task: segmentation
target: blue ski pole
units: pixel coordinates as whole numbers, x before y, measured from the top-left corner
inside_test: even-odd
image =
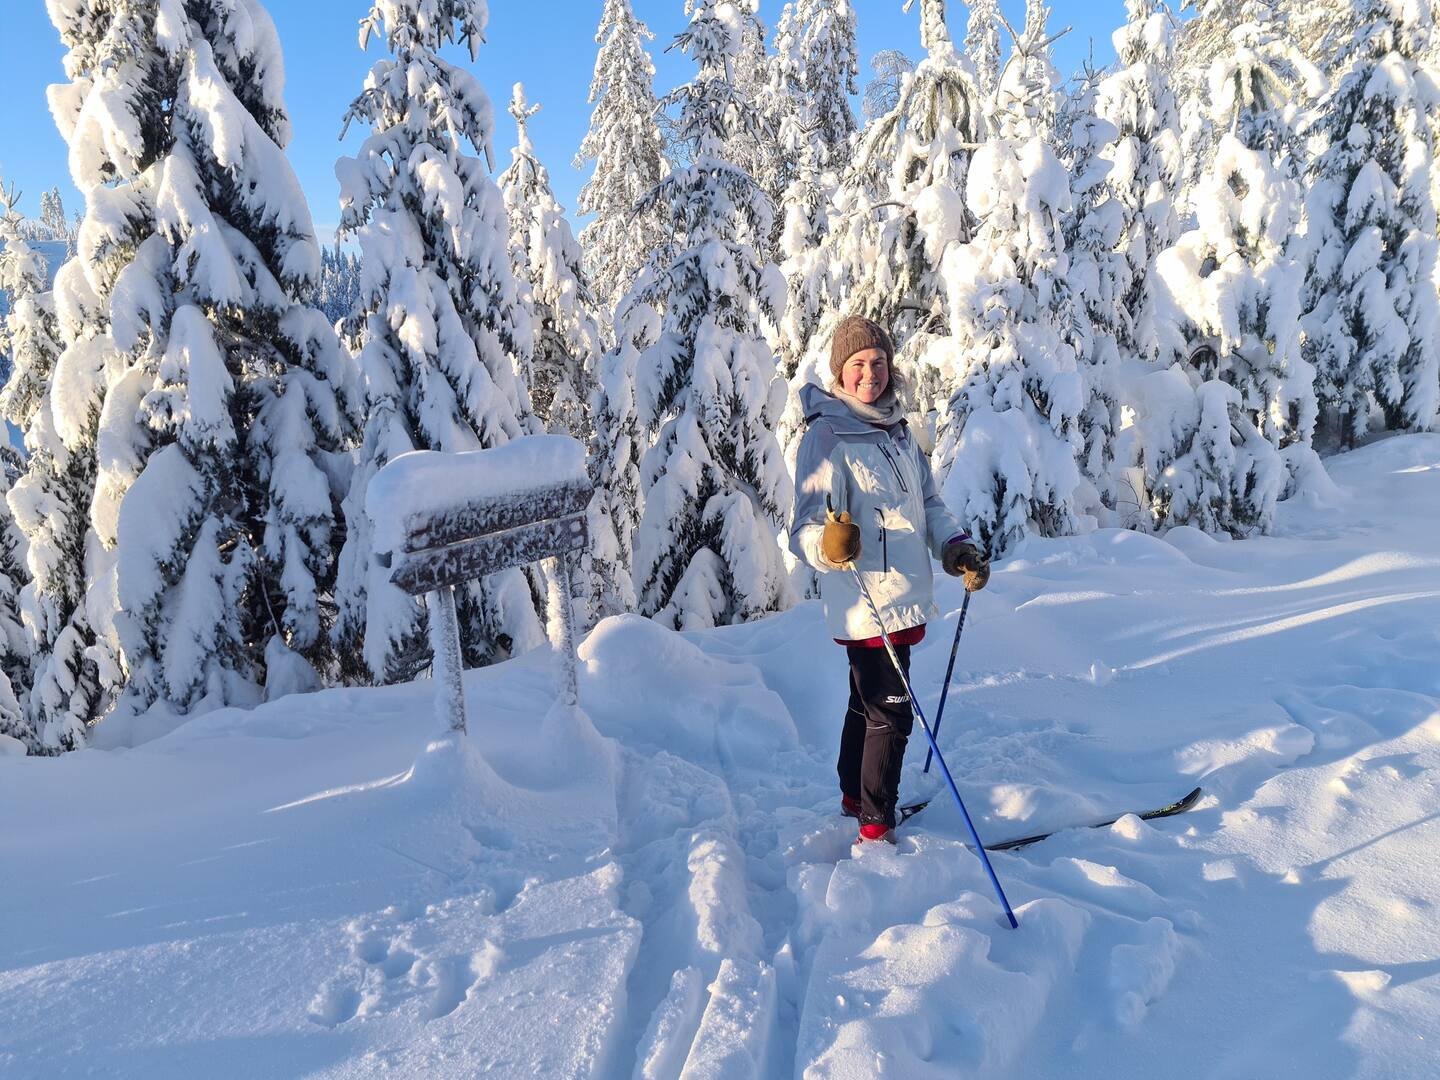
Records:
[[[948,663],[934,727],[934,734],[937,739],[941,724],[961,635],[965,622],[971,596],[971,592],[967,589],[965,593]],[[928,774],[934,752],[933,749],[927,751],[923,772]]]
[[[883,643],[890,658],[905,687],[913,712],[921,724],[951,792],[958,806],[979,856],[1012,928],[1018,928],[1018,921],[992,867],[983,843],[980,839],[949,769],[936,743],[932,732],[883,623],[877,606],[857,567],[851,562],[849,566],[880,630]]]

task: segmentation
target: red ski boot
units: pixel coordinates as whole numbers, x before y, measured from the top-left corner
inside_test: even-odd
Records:
[[[861,818],[862,808],[860,800],[846,795],[842,794],[841,805],[841,811],[843,816],[851,817],[857,819]]]
[[[858,843],[874,842],[879,841],[894,844],[895,840],[894,830],[882,823],[869,823],[860,825]]]

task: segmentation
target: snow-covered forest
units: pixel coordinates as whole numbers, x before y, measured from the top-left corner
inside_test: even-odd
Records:
[[[567,432],[588,444],[596,498],[580,625],[633,611],[680,630],[750,621],[793,606],[813,585],[783,554],[801,386],[826,379],[830,332],[844,313],[863,313],[893,329],[907,403],[947,500],[997,559],[1026,537],[1195,526],[1214,535],[1264,535],[1280,501],[1326,492],[1325,455],[1386,431],[1431,430],[1440,408],[1435,152],[1440,33],[1429,6],[1404,0],[1329,5],[1273,0],[1199,0],[1183,14],[1151,0],[1129,0],[1110,68],[1060,73],[1050,51],[1065,27],[1038,1],[1012,26],[994,2],[914,1],[924,55],[879,57],[858,117],[857,7],[846,0],[794,0],[766,27],[753,0],[684,0],[688,26],[660,44],[624,0],[606,0],[596,31],[591,126],[576,159],[589,173],[571,224],[525,131],[546,117],[522,89],[484,86],[484,0],[376,2],[359,43],[380,54],[343,121],[367,132],[358,154],[337,161],[342,243],[323,249],[287,158],[281,44],[262,8],[249,0],[208,0],[162,20],[148,4],[55,0],[48,7],[68,54],[49,101],[86,206],[72,223],[53,191],[27,217],[12,188],[3,207],[4,416],[24,440],[8,463],[0,574],[0,733],[38,754],[82,747],[97,722],[146,714],[186,716],[317,687],[397,682],[427,670],[425,610],[375,574],[362,494],[377,467],[407,449],[482,449],[537,431]],[[489,664],[544,641],[545,582],[513,571],[470,588],[462,619],[467,662]],[[683,86],[656,86],[650,51],[676,47],[695,65]],[[508,155],[493,145],[495,100],[509,100],[521,137]],[[441,56],[450,42],[469,48],[469,66]]]
[[[677,0],[661,35],[625,0],[535,4],[535,21],[584,18],[589,95],[541,101],[542,79],[494,79],[492,56],[547,52],[497,32],[487,0],[361,0],[331,36],[280,35],[265,0],[45,0],[65,65],[47,96],[75,190],[0,183],[0,827],[0,1077],[613,1077],[664,1080],[1163,1077],[1430,1080],[1440,1034],[1440,18],[1432,0],[1112,0],[1114,61],[1061,70],[1067,4],[1012,0]],[[992,559],[979,593],[942,574],[901,702],[936,718],[946,789],[917,730],[893,761],[901,801],[890,843],[859,841],[837,792],[836,742],[860,692],[817,598],[822,569],[795,562],[788,534],[808,400],[834,379],[830,341],[850,313],[889,328],[911,465]],[[515,491],[553,472],[577,554],[412,597],[391,578],[412,508],[449,501],[519,512]],[[300,183],[285,72],[332,48],[358,59],[335,114],[333,191]],[[864,19],[909,21],[921,51],[860,54]],[[570,112],[589,126],[558,161],[543,133]]]

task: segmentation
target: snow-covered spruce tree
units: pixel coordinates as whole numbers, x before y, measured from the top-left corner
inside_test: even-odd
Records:
[[[829,206],[834,194],[835,175],[847,162],[856,127],[847,96],[855,92],[856,55],[854,14],[848,0],[803,0],[787,6],[777,29],[777,53],[772,66],[773,95],[793,103],[780,130],[780,142],[794,158],[793,176],[783,193],[779,250],[790,296],[780,328],[779,350],[782,374],[792,379],[826,305],[827,279],[824,242],[829,230]]]
[[[1436,208],[1433,200],[1434,136],[1426,114],[1437,106],[1437,72],[1427,58],[1427,36],[1433,31],[1429,13],[1397,0],[1361,0],[1349,67],[1320,104],[1316,130],[1326,146],[1312,166],[1307,204],[1305,353],[1316,369],[1318,393],[1346,445],[1353,445],[1367,431],[1372,403],[1378,404],[1389,429],[1422,429],[1435,423],[1440,396],[1436,333]]]
[[[1163,285],[1157,310],[1162,330],[1161,358],[1194,389],[1196,404],[1180,402],[1181,379],[1173,379],[1161,397],[1142,391],[1134,408],[1145,455],[1137,460],[1156,526],[1185,523],[1237,535],[1266,530],[1286,479],[1277,446],[1295,444],[1297,471],[1312,464],[1305,454],[1315,415],[1309,366],[1299,356],[1298,274],[1284,252],[1298,205],[1298,193],[1265,156],[1245,148],[1232,133],[1219,138],[1214,163],[1197,189],[1197,226],[1157,259],[1157,273]],[[1222,410],[1233,433],[1223,440],[1245,446],[1245,455],[1227,458],[1219,426]],[[1186,483],[1194,486],[1189,500],[1176,505],[1167,493]],[[1148,415],[1147,410],[1156,402],[1188,419]],[[1162,444],[1166,431],[1182,440],[1172,448]],[[1201,476],[1183,477],[1186,465],[1200,469]],[[1245,476],[1226,475],[1226,467],[1240,468]],[[1204,451],[1193,445],[1205,439]]]
[[[776,533],[790,500],[790,484],[773,431],[786,395],[763,331],[774,325],[784,306],[784,282],[777,269],[761,260],[756,249],[773,227],[771,204],[752,177],[721,157],[735,129],[751,120],[730,80],[730,62],[740,45],[735,28],[718,14],[729,5],[695,0],[692,21],[674,43],[698,64],[697,76],[669,96],[668,103],[679,107],[682,134],[689,144],[691,164],[667,177],[645,201],[663,214],[673,232],[674,255],[654,265],[634,295],[662,312],[659,336],[640,359],[640,413],[656,437],[643,462],[645,508],[635,549],[635,573],[641,611],[679,629],[746,621],[785,607],[790,598]]]
[[[21,608],[21,591],[26,581],[25,540],[7,507],[0,502],[0,735],[20,740],[29,754],[41,753],[46,748],[26,703],[33,652],[33,641],[25,623]],[[0,500],[9,492],[9,476],[0,469]]]
[[[541,107],[526,104],[522,83],[514,85],[510,111],[516,122],[518,138],[509,168],[499,178],[509,218],[512,267],[526,294],[535,337],[529,390],[535,414],[550,432],[567,434],[585,444],[592,482],[597,486],[589,512],[592,534],[601,530],[604,498],[599,490],[606,447],[599,445],[595,414],[602,408],[599,383],[600,333],[593,312],[593,297],[583,269],[583,255],[551,188],[548,173],[536,157],[527,122]],[[591,577],[611,572],[606,558],[598,568],[591,552],[583,554],[581,572],[570,581],[573,614],[582,630],[595,622],[590,600],[598,590]],[[549,626],[551,641],[559,641],[560,626]],[[548,610],[560,617],[553,600]]]
[[[600,360],[600,387],[595,409],[595,440],[587,460],[591,479],[596,487],[596,501],[592,503],[590,556],[592,561],[590,609],[594,619],[637,610],[638,604],[633,577],[635,537],[645,506],[640,460],[649,443],[637,412],[636,373],[642,354],[659,338],[659,319],[652,306],[637,301],[623,306],[617,316],[613,337],[616,343]]]
[[[67,219],[62,195],[57,185],[42,194],[40,206],[40,224],[50,240],[63,242],[65,246],[64,257],[69,258],[75,254],[76,246],[76,233],[74,225]]]
[[[1047,537],[1074,532],[1078,526],[1077,494],[1082,481],[1075,461],[1084,447],[1078,420],[1085,406],[1085,389],[1070,331],[1074,318],[1062,224],[1071,207],[1070,178],[1052,148],[1045,129],[1053,120],[1056,77],[1048,58],[1043,19],[1036,18],[1016,43],[1016,55],[1004,66],[997,94],[999,132],[975,153],[968,190],[969,205],[981,224],[973,242],[949,248],[943,268],[950,304],[951,336],[932,341],[925,356],[928,366],[954,369],[961,378],[942,411],[933,462],[947,502],[993,557],[1001,555],[1032,529]]]
[[[1018,42],[1006,64],[1023,63],[1027,68],[1019,84],[1030,88],[1030,99],[1025,108],[1029,133],[1046,138],[1056,147],[1056,128],[1063,95],[1060,91],[1060,78],[1050,59],[1050,44],[1068,32],[1068,28],[1051,38],[1046,35],[1051,9],[1040,0],[1026,0],[1024,29],[1021,35],[1026,44],[1022,50]],[[1015,103],[1004,99],[1015,94],[1016,78],[1003,71],[997,90],[996,107],[1014,111]]]
[[[518,139],[509,168],[499,177],[509,219],[512,266],[518,279],[529,285],[534,342],[530,386],[531,406],[548,431],[568,434],[586,443],[593,441],[592,396],[597,384],[599,331],[592,313],[593,300],[583,267],[581,250],[551,189],[548,172],[536,157],[527,122],[541,107],[526,104],[522,83],[515,85],[509,112],[516,120]]]
[[[855,12],[851,0],[796,0],[795,19],[798,30],[798,52],[803,66],[801,79],[806,121],[804,125],[809,144],[817,153],[814,166],[822,171],[836,171],[843,165],[857,127],[850,100],[857,92],[858,61]]]
[[[976,83],[987,101],[993,99],[998,87],[1000,70],[1001,46],[1001,17],[998,0],[971,0],[964,49],[973,66]]]
[[[1182,73],[1194,71],[1202,84],[1212,63],[1231,48],[1230,35],[1233,29],[1246,25],[1278,24],[1299,49],[1308,62],[1327,75],[1334,74],[1345,65],[1344,44],[1356,25],[1355,5],[1351,3],[1316,3],[1312,0],[1182,0],[1181,9],[1194,8],[1200,16],[1183,22],[1176,36],[1176,68]]]
[[[1308,444],[1314,420],[1311,372],[1299,355],[1298,273],[1287,246],[1298,222],[1299,187],[1283,173],[1292,139],[1280,114],[1282,87],[1298,82],[1284,47],[1252,23],[1232,33],[1232,50],[1216,58],[1203,100],[1211,106],[1203,121],[1220,136],[1192,191],[1196,225],[1156,259],[1156,318],[1160,347],[1157,369],[1133,378],[1128,388],[1133,421],[1122,437],[1123,459],[1130,463],[1151,528],[1190,523],[1207,531],[1241,536],[1268,529],[1276,502],[1286,487],[1285,459],[1298,477],[1315,464]]]
[[[787,283],[788,301],[779,328],[779,368],[784,379],[793,380],[831,302],[830,271],[825,245],[830,229],[829,203],[833,190],[826,176],[807,166],[802,166],[801,172],[787,189],[782,205],[783,221],[780,240],[781,268]]]
[[[1112,472],[1115,436],[1119,419],[1117,322],[1120,316],[1115,288],[1122,271],[1116,249],[1124,222],[1123,210],[1105,182],[1114,165],[1102,155],[1118,136],[1117,128],[1096,113],[1097,88],[1104,74],[1087,66],[1062,104],[1057,122],[1061,159],[1070,179],[1071,209],[1063,218],[1063,239],[1069,263],[1068,281],[1072,300],[1072,320],[1067,336],[1074,348],[1086,387],[1086,403],[1078,418],[1083,445],[1078,462],[1083,476],[1093,485],[1101,505],[1110,512],[1121,510]],[[1114,523],[1125,524],[1123,511]]]
[[[359,260],[356,254],[342,250],[338,242],[334,248],[322,248],[320,282],[316,297],[316,304],[332,324],[347,318],[354,312],[359,296]]]
[[[779,199],[803,173],[835,172],[848,161],[848,150],[857,125],[848,98],[856,93],[858,65],[855,38],[855,16],[848,0],[795,0],[785,6],[775,32],[776,53],[771,60],[767,102],[782,103],[773,122],[778,150],[774,156],[783,163],[784,171],[772,196]]]
[[[1099,85],[1098,114],[1116,127],[1120,135],[1104,155],[1113,164],[1106,183],[1125,213],[1118,247],[1125,261],[1116,265],[1120,320],[1116,329],[1122,359],[1158,360],[1160,345],[1155,315],[1157,282],[1153,262],[1160,252],[1172,246],[1180,231],[1173,201],[1181,169],[1178,112],[1169,74],[1173,52],[1173,19],[1158,0],[1127,0],[1129,22],[1113,35],[1120,66]]]
[[[1307,86],[1315,88],[1320,76],[1284,36],[1284,25],[1266,15],[1264,23],[1239,26],[1231,34],[1232,49],[1216,58],[1210,72],[1211,121],[1220,135],[1210,164],[1197,187],[1196,226],[1157,260],[1157,271],[1165,282],[1173,361],[1189,361],[1200,379],[1218,378],[1236,388],[1246,421],[1284,455],[1295,479],[1317,466],[1310,444],[1316,416],[1313,368],[1300,356],[1301,272],[1291,241],[1301,221],[1300,187],[1291,175],[1301,144],[1293,121]]]
[[[96,442],[97,476],[90,517],[106,558],[92,565],[92,603],[102,678],[126,677],[115,710],[136,713],[157,704],[180,711],[237,703],[315,685],[333,670],[330,634],[341,484],[359,400],[351,367],[323,314],[309,303],[319,280],[319,251],[302,191],[282,152],[290,130],[282,100],[283,66],[276,30],[263,9],[251,0],[198,0],[157,20],[141,4],[55,3],[50,9],[71,49],[73,83],[54,96],[52,107],[70,134],[74,177],[88,196],[80,250],[86,276],[109,290],[109,362]],[[111,116],[134,110],[117,130]]]
[[[817,173],[813,167],[804,164],[788,188],[782,205],[783,221],[780,237],[781,270],[787,285],[787,302],[779,326],[777,356],[779,371],[788,384],[787,399],[776,431],[788,470],[792,475],[805,422],[799,391],[808,383],[824,384],[829,376],[828,335],[820,334],[822,322],[829,318],[832,327],[839,314],[834,304],[833,269],[826,243],[831,229],[830,206],[835,187],[832,173]],[[783,550],[782,555],[791,567],[793,592],[800,596],[818,595],[818,579],[813,569]]]
[[[799,52],[799,29],[795,6],[793,2],[785,4],[775,26],[773,37],[775,52],[768,61],[766,85],[757,104],[764,113],[760,123],[773,137],[768,161],[757,179],[774,202],[779,203],[800,172],[802,153],[808,140],[806,129],[808,121],[804,114],[808,103],[803,96],[804,64]]]
[[[6,499],[26,540],[30,583],[22,589],[21,606],[35,651],[27,713],[46,753],[83,747],[88,725],[99,716],[122,677],[112,618],[118,606],[106,565],[114,561],[91,527],[90,512],[96,499],[97,441],[107,386],[142,347],[136,344],[137,308],[162,305],[163,294],[149,278],[163,246],[154,211],[155,169],[171,143],[164,87],[175,85],[179,68],[160,46],[153,9],[143,3],[75,3],[52,3],[48,9],[66,47],[65,70],[70,82],[49,87],[50,108],[69,147],[71,178],[86,197],[87,211],[77,237],[76,254],[57,271],[52,294],[33,296],[30,347],[17,352],[17,372],[6,388],[2,403],[8,420],[24,430],[29,461]],[[117,322],[124,345],[111,333]]]
[[[16,189],[0,187],[0,294],[5,298],[7,311],[0,320],[0,353],[11,372],[11,381],[0,395],[0,406],[33,408],[27,399],[33,396],[37,375],[42,384],[59,351],[55,338],[53,302],[44,290],[45,272],[43,262],[22,236]],[[0,734],[20,741],[29,753],[41,752],[43,745],[34,717],[24,708],[33,656],[33,640],[21,614],[21,589],[26,585],[25,542],[7,505],[0,504]],[[9,492],[9,478],[0,469],[0,496]]]
[[[985,135],[980,96],[967,62],[957,52],[946,28],[944,0],[921,0],[921,35],[928,55],[902,83],[895,109],[868,125],[836,196],[836,221],[826,245],[826,272],[832,275],[831,319],[846,313],[863,314],[890,328],[896,339],[902,371],[913,374],[913,358],[923,340],[916,333],[943,334],[948,330],[947,307],[939,267],[947,246],[969,242],[976,224],[965,200],[966,177],[975,147]],[[929,417],[954,389],[956,372],[921,369],[916,389],[920,412]],[[826,340],[828,321],[811,339]]]
[[[1173,66],[1175,88],[1180,112],[1184,163],[1176,203],[1183,217],[1194,216],[1200,186],[1215,157],[1218,140],[1229,128],[1215,117],[1230,110],[1214,94],[1235,94],[1248,104],[1238,122],[1244,130],[1235,131],[1245,145],[1269,152],[1290,178],[1298,178],[1303,168],[1304,144],[1296,130],[1324,86],[1324,79],[1301,45],[1301,34],[1315,34],[1313,11],[1328,5],[1305,4],[1302,10],[1284,0],[1185,0],[1184,7],[1194,8],[1199,16],[1184,23],[1177,35]],[[1250,129],[1256,122],[1270,129],[1263,142]],[[1227,64],[1229,77],[1216,74],[1214,65]],[[1257,80],[1247,86],[1236,81],[1247,76]],[[1285,138],[1283,151],[1270,140]]]
[[[1177,0],[1180,12],[1195,10],[1196,17],[1176,20],[1169,71],[1178,114],[1182,152],[1180,169],[1174,193],[1174,203],[1181,220],[1187,222],[1192,219],[1197,187],[1213,159],[1217,133],[1212,117],[1209,71],[1211,63],[1223,52],[1228,51],[1228,36],[1231,29],[1248,23],[1256,3],[1269,3],[1273,0]]]
[[[4,355],[5,383],[0,392],[0,410],[11,423],[25,432],[45,398],[61,348],[53,295],[48,291],[45,259],[24,236],[24,219],[16,209],[20,194],[13,188],[0,187],[0,301],[0,355]]]
[[[795,4],[786,2],[775,25],[775,54],[766,61],[766,83],[755,103],[756,112],[761,112],[756,124],[768,139],[768,160],[756,170],[755,178],[772,202],[779,203],[799,173],[802,152],[807,141],[805,127],[809,122],[805,115],[806,102],[801,89],[804,84],[804,63],[799,55],[799,25],[795,18]]]
[[[715,18],[725,25],[734,44],[729,60],[729,81],[733,89],[735,106],[753,112],[752,122],[734,125],[725,139],[723,158],[752,176],[773,200],[782,192],[790,163],[778,142],[776,124],[787,103],[770,99],[770,63],[766,52],[767,30],[759,15],[759,0],[726,0],[718,4],[707,0],[686,0],[685,14],[692,17],[703,7],[710,7]],[[769,253],[768,237],[764,249]]]
[[[1300,180],[1306,168],[1303,126],[1327,87],[1324,76],[1306,56],[1294,36],[1291,27],[1274,7],[1259,0],[1250,0],[1250,20],[1230,29],[1228,44],[1211,63],[1208,71],[1210,116],[1218,132],[1230,131],[1247,147],[1270,158],[1286,178]]]
[[[32,643],[33,657],[26,714],[39,739],[41,752],[54,753],[83,747],[88,725],[98,717],[110,680],[104,686],[92,649],[97,641],[88,608],[86,571],[99,546],[88,522],[96,475],[95,441],[104,386],[103,376],[115,348],[103,331],[105,311],[87,283],[81,258],[74,258],[57,272],[54,293],[33,295],[13,313],[26,322],[26,344],[13,336],[15,370],[0,399],[7,420],[24,430],[28,456],[24,472],[6,496],[8,506],[25,540],[29,581],[21,591],[21,612]]]
[[[508,260],[508,228],[501,191],[466,144],[490,158],[493,116],[490,101],[473,75],[439,55],[446,43],[460,43],[476,56],[488,14],[483,0],[455,0],[437,14],[428,0],[389,0],[374,5],[360,27],[362,49],[372,34],[382,33],[392,57],[377,61],[346,117],[372,127],[355,157],[339,159],[342,232],[358,235],[361,249],[360,301],[354,321],[365,385],[365,423],[360,453],[346,507],[349,529],[341,559],[339,649],[363,660],[371,678],[388,682],[412,678],[429,663],[427,624],[422,607],[395,588],[371,556],[371,524],[365,514],[365,492],[372,477],[390,458],[412,449],[466,451],[501,446],[529,429],[529,401],[516,364],[529,363],[533,332]],[[487,663],[543,642],[540,617],[525,573],[513,568],[468,585],[456,594],[466,664]]]
[[[633,14],[629,0],[606,0],[596,37],[600,44],[588,97],[594,107],[589,128],[574,162],[577,168],[593,160],[594,172],[579,194],[577,212],[594,218],[579,233],[587,273],[600,309],[618,313],[622,296],[631,288],[641,268],[665,238],[659,222],[636,211],[637,205],[665,176],[664,141],[655,119],[659,107],[653,90],[654,68],[644,44],[654,36]]]

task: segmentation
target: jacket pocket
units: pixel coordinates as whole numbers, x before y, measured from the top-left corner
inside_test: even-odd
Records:
[[[885,524],[884,509],[876,506],[876,512],[882,555],[882,573],[888,574],[890,569],[888,558],[888,536]]]

